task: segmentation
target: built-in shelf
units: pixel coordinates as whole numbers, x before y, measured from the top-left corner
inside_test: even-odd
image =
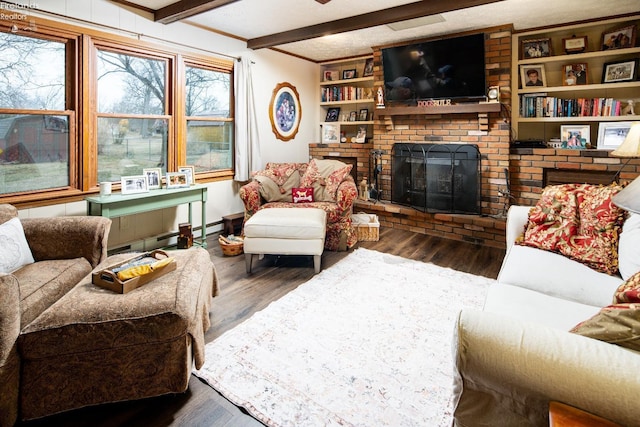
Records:
[[[375,102],[374,101],[373,99],[365,98],[361,99],[355,99],[349,100],[339,101],[321,102],[320,105],[323,106],[336,106],[350,104],[371,103]]]
[[[521,118],[518,120],[522,123],[554,122],[602,122],[625,121],[640,121],[640,115],[626,115],[622,116],[590,116],[568,117],[535,117]]]

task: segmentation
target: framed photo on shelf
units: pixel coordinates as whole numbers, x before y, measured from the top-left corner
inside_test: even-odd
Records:
[[[588,40],[587,36],[583,36],[579,37],[574,36],[570,38],[563,38],[562,41],[563,48],[566,54],[573,54],[585,52],[587,48],[588,44]]]
[[[356,143],[365,143],[366,141],[366,126],[358,126],[358,130],[354,139],[355,144]]]
[[[633,122],[601,122],[599,124],[597,144],[597,149],[602,150],[613,150],[619,147],[626,137]]]
[[[179,166],[178,168],[178,172],[185,173],[187,176],[188,183],[191,185],[195,184],[195,167],[193,166],[186,165],[184,166]]]
[[[633,81],[637,79],[637,64],[638,60],[634,59],[629,60],[605,63],[603,67],[602,83],[613,83]]]
[[[349,120],[347,121],[356,121],[357,117],[357,115],[356,111],[351,111],[349,115]]]
[[[335,124],[329,124],[325,123],[322,127],[322,143],[326,144],[339,142],[340,130],[339,125]]]
[[[521,65],[520,71],[521,77],[521,82],[522,88],[533,87],[546,87],[546,81],[545,68],[543,64],[536,64],[534,65]]]
[[[324,71],[323,76],[323,81],[335,81],[339,80],[339,70],[329,69]]]
[[[331,122],[338,121],[340,113],[340,107],[332,107],[327,109],[327,113],[325,118],[325,122]]]
[[[552,55],[552,47],[550,38],[540,38],[542,39],[528,40],[522,40],[522,59],[532,59],[537,58],[548,57]]]
[[[145,168],[142,173],[147,176],[148,188],[149,190],[153,189],[157,189],[161,188],[161,184],[162,172],[160,168]]]
[[[586,85],[588,82],[588,75],[587,71],[588,67],[587,63],[578,63],[574,64],[567,64],[563,66],[563,86],[582,85]]]
[[[167,188],[170,189],[189,187],[188,179],[187,174],[180,172],[167,172],[166,177]]]
[[[636,25],[630,25],[624,27],[609,31],[603,33],[602,40],[602,50],[606,50],[626,48],[630,48],[635,46],[636,36]]]
[[[356,69],[349,69],[347,70],[343,70],[342,73],[342,79],[344,80],[356,78]]]
[[[590,147],[590,125],[561,125],[561,147],[568,149],[585,149]]]
[[[145,193],[149,191],[147,179],[147,176],[143,174],[144,175],[125,176],[121,177],[121,193],[126,194]]]
[[[368,119],[369,111],[368,109],[360,109],[359,113],[359,117],[358,120],[361,121],[365,121]]]
[[[374,67],[373,58],[367,58],[365,62],[362,76],[365,77],[369,77],[373,75],[374,71]]]

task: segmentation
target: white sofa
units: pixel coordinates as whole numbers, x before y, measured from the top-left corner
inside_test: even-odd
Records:
[[[507,224],[507,252],[496,284],[490,286],[483,310],[463,310],[459,315],[453,344],[455,369],[454,404],[454,426],[548,426],[548,401],[560,401],[627,426],[640,425],[640,411],[637,400],[640,395],[640,354],[625,348],[568,332],[572,327],[596,314],[603,307],[611,304],[615,289],[629,276],[640,270],[640,215],[632,215],[626,220],[620,238],[619,256],[622,277],[600,273],[561,255],[526,246],[514,245],[514,240],[523,232],[530,207],[514,206],[509,209]]]

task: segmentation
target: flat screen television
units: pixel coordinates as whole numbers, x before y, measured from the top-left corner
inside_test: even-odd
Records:
[[[472,100],[484,97],[486,95],[484,33],[437,40],[382,49],[382,54],[386,101],[411,105],[421,100],[450,98]]]

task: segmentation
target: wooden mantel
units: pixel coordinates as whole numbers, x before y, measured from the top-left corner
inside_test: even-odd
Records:
[[[488,130],[488,112],[501,112],[501,103],[497,102],[482,102],[480,103],[466,103],[436,106],[399,106],[380,108],[376,108],[374,115],[376,119],[383,119],[388,130],[394,130],[393,116],[419,115],[434,115],[439,116],[448,114],[478,113],[479,130]]]

